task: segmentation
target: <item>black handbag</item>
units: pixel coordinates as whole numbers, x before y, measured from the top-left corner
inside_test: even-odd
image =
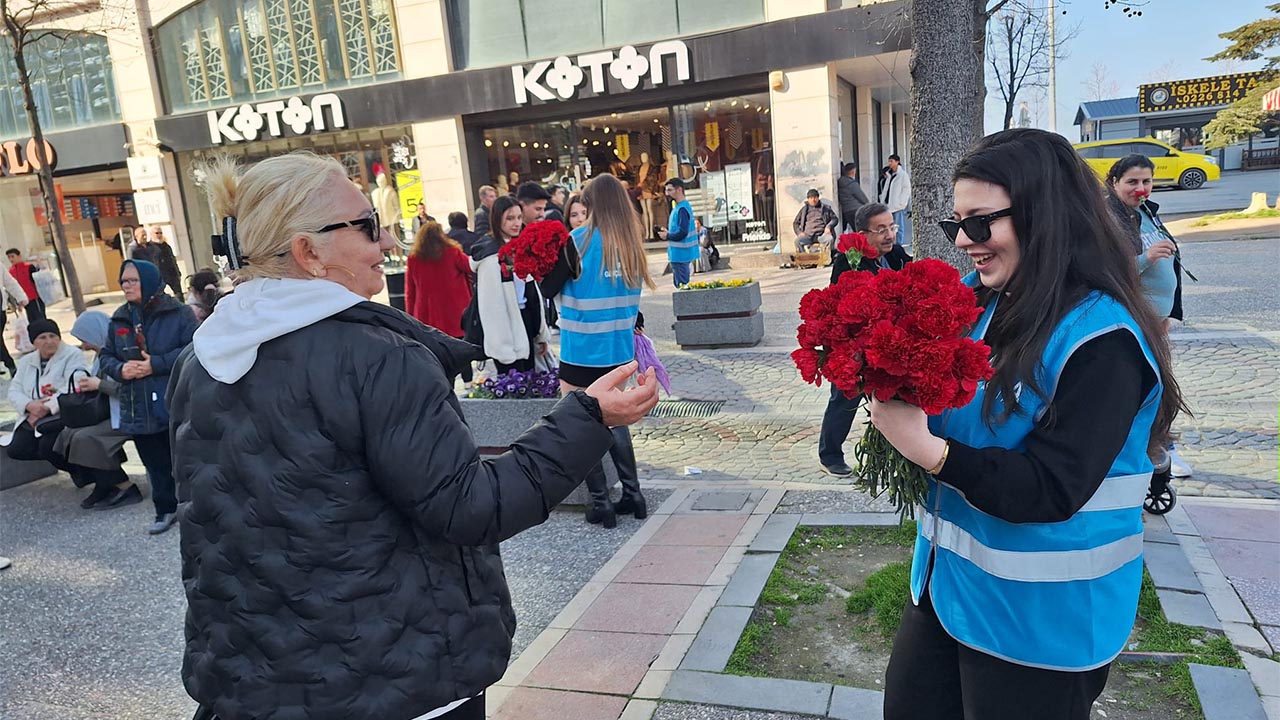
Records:
[[[68,382],[68,392],[58,397],[59,415],[66,427],[77,428],[94,426],[110,418],[110,410],[109,397],[100,391],[76,392],[76,373],[83,373],[88,376],[87,371],[77,370],[72,372]]]

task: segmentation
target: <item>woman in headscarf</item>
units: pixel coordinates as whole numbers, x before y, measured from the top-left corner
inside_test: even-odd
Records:
[[[120,410],[118,430],[131,436],[147,472],[156,512],[155,520],[147,532],[154,535],[167,531],[175,523],[177,506],[168,429],[169,418],[165,396],[170,373],[181,351],[190,344],[198,322],[191,308],[163,292],[163,280],[159,269],[150,262],[132,260],[123,262],[119,282],[127,300],[111,317],[107,341],[99,358],[103,375],[121,383],[117,394]]]
[[[65,429],[58,435],[52,450],[69,463],[80,468],[80,475],[72,475],[78,486],[93,484],[95,489],[81,502],[81,508],[100,510],[113,509],[141,502],[143,498],[141,491],[122,468],[122,463],[127,460],[123,447],[130,437],[113,428],[113,423],[118,423],[120,383],[106,375],[101,375],[101,354],[108,341],[110,318],[102,312],[88,311],[78,316],[70,332],[81,341],[80,349],[97,353],[87,375],[79,375],[76,380],[78,392],[99,392],[110,397],[111,416],[96,425]]]

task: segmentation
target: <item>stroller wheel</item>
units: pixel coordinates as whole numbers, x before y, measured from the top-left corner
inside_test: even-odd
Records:
[[[1146,511],[1156,515],[1163,515],[1170,511],[1176,504],[1177,498],[1176,492],[1171,485],[1167,485],[1161,492],[1153,494],[1149,493],[1144,501],[1143,506]]]

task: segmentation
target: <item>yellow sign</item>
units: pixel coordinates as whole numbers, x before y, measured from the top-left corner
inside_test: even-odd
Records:
[[[631,154],[630,143],[630,139],[628,134],[623,133],[615,136],[615,155],[624,162],[628,160]]]
[[[417,205],[425,199],[419,170],[407,170],[395,173],[395,179],[401,207],[401,219],[411,221],[417,215]]]
[[[710,121],[705,126],[705,143],[707,148],[714,152],[720,147],[720,130],[718,121]]]
[[[1268,78],[1268,73],[1262,71],[1140,85],[1140,113],[1145,114],[1185,109],[1224,106],[1238,101]]]

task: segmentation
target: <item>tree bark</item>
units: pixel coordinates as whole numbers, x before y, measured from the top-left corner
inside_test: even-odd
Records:
[[[32,91],[29,74],[25,60],[25,30],[14,27],[10,18],[5,17],[6,30],[13,49],[13,55],[27,115],[37,157],[28,158],[28,162],[38,162],[41,181],[41,191],[47,217],[75,313],[79,316],[86,308],[77,272],[70,254],[57,197],[50,158],[45,156],[44,137]]]
[[[937,227],[937,221],[951,216],[953,201],[951,176],[961,157],[983,134],[985,87],[986,0],[915,0],[912,8],[911,105],[912,208],[914,257],[940,258],[966,273],[973,268],[967,255],[956,248]]]

